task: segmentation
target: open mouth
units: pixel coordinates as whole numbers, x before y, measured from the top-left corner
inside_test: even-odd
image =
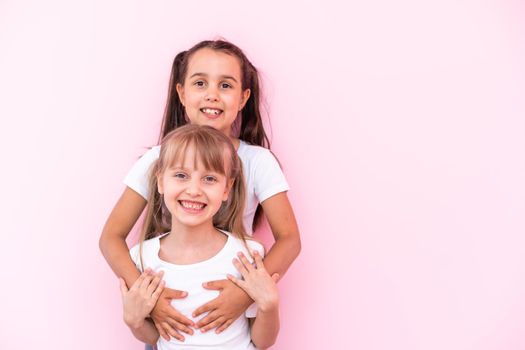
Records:
[[[222,114],[223,110],[214,108],[202,108],[199,110],[203,113],[212,117],[216,117]]]
[[[206,206],[206,204],[204,203],[192,201],[182,200],[178,200],[179,204],[187,211],[194,212],[199,212],[203,210]]]

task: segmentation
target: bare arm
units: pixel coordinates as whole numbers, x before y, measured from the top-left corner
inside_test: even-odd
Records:
[[[265,267],[270,275],[277,273],[282,277],[298,255],[301,249],[301,245],[299,231],[293,210],[290,203],[286,192],[281,192],[265,200],[261,204],[275,239],[275,242],[266,255],[264,261]]]
[[[140,275],[140,273],[131,259],[127,245],[125,240],[129,233],[140,216],[147,203],[143,197],[128,187],[126,187],[107,220],[102,232],[99,242],[99,246],[103,255],[115,274],[125,280],[127,285],[132,285]]]
[[[278,306],[273,307],[273,308],[265,310],[258,309],[255,319],[250,319],[251,329],[251,337],[252,341],[258,349],[264,349],[268,348],[274,344],[278,335],[280,326],[279,319],[279,313]]]
[[[251,338],[256,347],[262,349],[272,346],[275,342],[279,332],[279,297],[276,282],[280,276],[276,273],[270,276],[265,268],[262,258],[257,251],[253,251],[253,255],[255,262],[254,267],[242,253],[238,253],[238,259],[234,259],[234,264],[237,270],[241,273],[243,280],[238,279],[231,275],[227,275],[228,279],[244,290],[255,302],[257,306],[257,312],[255,320],[251,321]]]
[[[155,344],[159,338],[159,333],[151,320],[147,319],[147,315],[150,313],[158,299],[164,287],[165,282],[161,280],[163,273],[161,272],[155,274],[148,268],[144,273],[142,273],[128,291],[128,289],[124,280],[120,277],[120,286],[123,304],[123,319],[137,339],[151,345]]]
[[[144,343],[151,345],[155,345],[159,338],[159,334],[153,322],[148,319],[144,319],[142,323],[134,324],[136,325],[127,324],[131,331],[135,337],[137,339]]]

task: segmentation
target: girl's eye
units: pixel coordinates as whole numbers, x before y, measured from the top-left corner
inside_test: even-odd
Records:
[[[221,83],[221,88],[226,89],[233,87],[229,84],[227,83],[226,83]]]
[[[187,177],[187,175],[183,173],[175,173],[174,176],[175,178],[180,179],[186,179]]]
[[[209,183],[213,183],[217,181],[217,179],[213,176],[205,176],[204,179],[205,182]]]
[[[203,87],[205,85],[204,81],[199,80],[195,82],[194,85],[199,87]]]

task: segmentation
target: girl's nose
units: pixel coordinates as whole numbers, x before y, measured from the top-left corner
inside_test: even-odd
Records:
[[[219,95],[217,89],[213,87],[210,87],[207,91],[206,98],[205,96],[206,101],[213,102],[215,102],[219,100]]]
[[[190,181],[188,184],[187,188],[186,186],[186,193],[191,196],[197,196],[201,194],[200,185],[200,183],[196,181]]]

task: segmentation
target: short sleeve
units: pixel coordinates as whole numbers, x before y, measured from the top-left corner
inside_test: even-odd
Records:
[[[247,244],[248,246],[252,251],[255,250],[263,257],[265,256],[264,246],[260,243],[256,241],[251,239],[247,239]],[[248,318],[255,318],[257,313],[257,305],[253,302],[247,309],[245,312],[245,316]]]
[[[265,149],[257,155],[257,160],[254,175],[254,187],[257,198],[260,203],[276,194],[287,191],[290,189],[282,169],[276,159],[270,151]]]
[[[139,270],[139,271],[143,271],[142,270],[140,266],[139,247],[139,243],[131,248],[129,252],[130,254],[130,256],[135,265]]]
[[[128,173],[124,179],[124,184],[139,194],[145,199],[147,200],[149,195],[149,185],[148,187],[150,171],[153,163],[158,159],[160,152],[160,146],[156,146],[147,151],[141,158],[137,160]]]

